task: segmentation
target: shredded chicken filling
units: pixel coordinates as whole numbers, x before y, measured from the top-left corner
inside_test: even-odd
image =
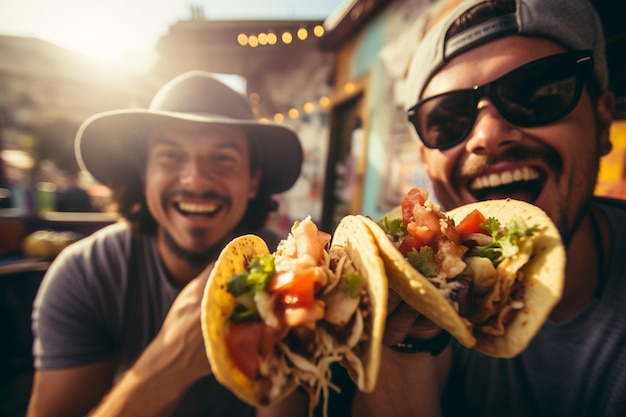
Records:
[[[331,381],[331,365],[336,362],[348,362],[360,384],[364,378],[364,366],[359,355],[359,343],[366,341],[371,319],[369,301],[366,290],[366,282],[361,288],[358,296],[354,297],[341,288],[344,274],[358,272],[343,249],[334,247],[329,251],[324,250],[322,262],[307,256],[297,256],[297,252],[294,248],[295,241],[290,234],[288,239],[281,242],[275,255],[275,267],[277,273],[305,267],[318,268],[323,279],[320,295],[315,301],[323,313],[321,317],[315,317],[313,326],[308,330],[313,333],[312,343],[302,342],[308,347],[304,352],[299,343],[293,344],[293,337],[284,337],[276,347],[275,354],[263,359],[259,369],[260,377],[270,382],[266,384],[259,384],[260,390],[259,397],[271,400],[279,394],[282,388],[289,380],[293,380],[309,392],[312,407],[318,403],[321,396],[324,401],[323,409],[326,416],[329,389],[340,391]],[[277,301],[276,294],[261,292],[255,295],[255,300],[259,314],[267,326],[278,328],[286,325],[284,332],[296,337],[301,329],[289,328],[289,318],[277,316],[275,305]]]

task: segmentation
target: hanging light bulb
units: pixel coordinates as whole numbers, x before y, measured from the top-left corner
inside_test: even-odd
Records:
[[[297,119],[299,116],[299,111],[295,108],[291,108],[288,113],[289,117],[292,119]]]
[[[248,37],[246,34],[240,33],[237,38],[238,43],[242,46],[246,46],[248,43]]]
[[[308,32],[306,28],[299,28],[297,32],[297,37],[301,40],[306,40],[308,36]]]
[[[314,110],[314,104],[311,102],[307,102],[303,105],[303,109],[305,113],[312,113]]]
[[[282,36],[281,38],[284,44],[289,44],[292,42],[293,38],[292,34],[288,32],[283,32]]]
[[[259,42],[257,36],[253,35],[250,35],[248,38],[248,43],[250,47],[254,48],[258,46],[259,44]]]

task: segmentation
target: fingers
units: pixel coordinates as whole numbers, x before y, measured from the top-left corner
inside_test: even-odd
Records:
[[[389,288],[388,295],[388,311],[390,312],[396,309],[398,305],[399,305],[403,302],[401,298],[393,289]]]
[[[390,345],[396,344],[405,339],[414,322],[415,322],[419,315],[419,313],[407,304],[401,301],[394,309],[389,311],[386,322],[386,330],[383,339],[383,344]]]
[[[408,336],[417,338],[422,339],[430,339],[438,335],[441,330],[441,328],[434,323],[424,315],[419,315],[419,317],[415,320],[408,333]]]
[[[390,289],[388,296],[388,315],[386,321],[386,328],[383,340],[384,345],[393,345],[402,342],[408,336],[423,339],[429,339],[437,335],[441,329],[429,319],[421,314],[403,301],[397,293]]]

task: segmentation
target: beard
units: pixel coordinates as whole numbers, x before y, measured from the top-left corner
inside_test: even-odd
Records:
[[[223,247],[230,240],[230,236],[227,236],[223,241],[218,244],[213,245],[210,249],[200,252],[191,251],[186,249],[177,243],[170,233],[164,230],[164,241],[167,247],[171,250],[174,255],[188,264],[191,268],[199,268],[201,269],[205,267],[210,263],[215,261],[218,257]],[[197,235],[204,234],[206,231],[198,231]]]

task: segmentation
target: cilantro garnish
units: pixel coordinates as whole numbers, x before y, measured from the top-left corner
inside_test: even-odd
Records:
[[[359,296],[361,290],[363,285],[364,279],[360,274],[355,272],[354,273],[350,273],[343,275],[344,283],[341,290],[349,294],[351,298],[355,298]]]
[[[248,292],[257,292],[265,290],[271,276],[275,273],[274,256],[270,255],[262,255],[260,256],[254,256],[246,271],[234,275],[229,281],[227,285],[227,290],[236,297]]]
[[[480,246],[476,246],[473,250],[473,254],[477,256],[487,257],[496,266],[506,258],[515,256],[519,251],[520,242],[524,239],[531,236],[542,229],[537,225],[529,227],[523,219],[519,216],[515,216],[502,228],[500,221],[492,217],[487,218],[487,224],[480,226],[492,236],[492,242],[486,245]]]
[[[410,250],[407,254],[407,259],[409,263],[423,275],[426,277],[435,277],[437,274],[437,268],[436,264],[434,260],[434,253],[431,247],[427,246],[423,246],[418,249],[414,248]]]
[[[377,223],[383,230],[388,235],[389,235],[394,242],[399,242],[409,234],[401,219],[400,218],[390,219],[385,217]]]
[[[227,291],[233,295],[237,301],[233,312],[230,317],[230,321],[234,322],[238,322],[254,320],[259,317],[253,298],[253,294],[266,290],[269,280],[275,274],[274,255],[262,255],[260,256],[254,256],[247,268],[246,271],[233,275],[227,284]]]

